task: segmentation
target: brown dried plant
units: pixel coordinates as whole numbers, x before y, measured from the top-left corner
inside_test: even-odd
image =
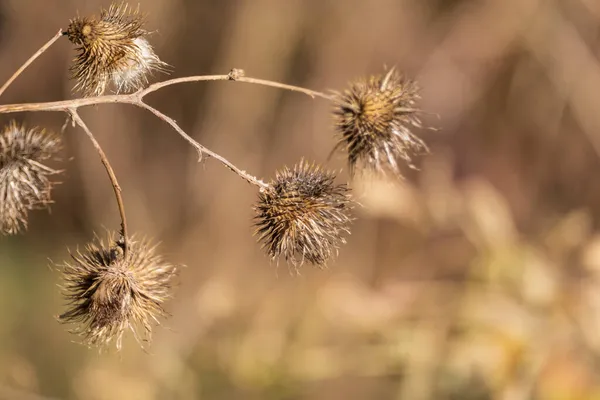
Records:
[[[54,157],[61,148],[61,141],[58,135],[40,128],[27,128],[12,121],[0,133],[0,232],[5,235],[10,234],[15,234],[27,228],[27,217],[30,210],[46,208],[51,202],[51,191],[54,184],[49,177],[57,174],[61,171],[46,166],[43,162]]]
[[[419,112],[414,106],[419,98],[417,83],[398,73],[394,67],[384,75],[378,75],[359,79],[352,83],[349,88],[342,93],[336,93],[333,100],[334,104],[335,125],[339,136],[338,148],[344,148],[351,172],[355,171],[360,166],[382,172],[388,169],[400,176],[399,160],[403,160],[409,167],[413,167],[411,155],[427,152],[427,147],[423,141],[411,131],[422,127]]]
[[[75,89],[83,92],[86,96],[99,95],[103,94],[111,83],[117,92],[128,92],[139,88],[143,85],[148,83],[148,74],[155,70],[164,71],[167,65],[159,59],[146,38],[148,32],[143,29],[144,17],[137,9],[133,10],[123,3],[119,5],[113,4],[106,10],[101,11],[100,18],[93,17],[77,17],[71,21],[65,34],[71,42],[77,46],[78,53],[71,68],[72,76],[77,82]]]
[[[78,54],[71,69],[76,89],[82,92],[84,97],[71,100],[37,103],[0,105],[0,113],[48,111],[64,112],[73,125],[81,128],[97,151],[113,188],[121,220],[120,239],[110,236],[107,245],[100,241],[88,245],[84,252],[78,252],[63,267],[64,293],[69,303],[68,310],[59,317],[60,321],[80,324],[73,331],[83,336],[85,343],[102,347],[114,341],[120,350],[124,332],[129,328],[139,341],[149,340],[153,324],[164,314],[163,302],[170,297],[171,279],[176,269],[154,254],[154,248],[145,241],[136,242],[129,236],[122,191],[115,174],[101,146],[78,112],[80,108],[105,104],[130,104],[146,110],[168,124],[197,151],[200,158],[207,156],[215,159],[259,190],[255,220],[256,234],[271,259],[283,258],[296,268],[306,262],[322,267],[334,256],[350,231],[352,200],[347,185],[334,183],[335,175],[319,166],[302,161],[292,169],[284,168],[268,184],[194,140],[170,117],[144,102],[145,96],[165,87],[185,82],[218,81],[242,82],[298,92],[333,102],[335,126],[340,137],[337,147],[345,150],[352,172],[358,167],[380,170],[390,169],[399,174],[398,160],[403,160],[411,167],[411,155],[428,149],[412,130],[421,126],[418,109],[413,107],[418,97],[417,84],[391,69],[386,75],[357,80],[345,92],[332,95],[300,87],[245,76],[243,69],[233,69],[228,74],[181,77],[147,85],[148,77],[153,70],[163,70],[167,65],[158,58],[147,40],[141,13],[122,3],[101,12],[100,17],[79,17],[72,19],[66,32],[60,30],[19,68],[0,89],[0,96],[24,70],[58,40],[65,35],[75,44]],[[23,212],[36,204],[47,204],[49,188],[44,178],[54,172],[38,163],[54,153],[58,140],[43,144],[39,153],[27,153],[26,164],[0,163],[1,226],[3,232],[13,233],[24,221]],[[24,196],[7,195],[13,177],[31,185],[37,203]],[[12,155],[17,147],[0,139],[0,155]],[[35,133],[18,140],[24,142],[39,137]],[[112,86],[116,94],[102,95]],[[17,211],[6,212],[7,207]]]
[[[335,175],[331,172],[323,170],[320,166],[302,161],[292,169],[286,168],[277,172],[275,179],[269,184],[269,188],[259,193],[259,199],[255,207],[256,214],[255,219],[256,233],[272,260],[282,256],[296,266],[302,265],[306,261],[323,267],[336,251],[340,243],[346,243],[343,234],[349,234],[351,199],[347,185],[334,183]]]
[[[123,251],[123,242],[115,240],[116,235],[111,234],[105,244],[101,239],[87,245],[84,251],[71,254],[72,262],[65,262],[63,270],[63,294],[69,303],[67,311],[58,317],[62,323],[75,323],[80,325],[72,331],[83,337],[85,344],[103,347],[114,341],[117,349],[121,349],[123,334],[129,329],[139,343],[151,341],[152,326],[160,323],[158,318],[167,316],[162,304],[171,296],[170,291],[177,268],[163,260],[160,256],[155,254],[155,247],[147,240],[130,239],[130,249],[126,256]]]

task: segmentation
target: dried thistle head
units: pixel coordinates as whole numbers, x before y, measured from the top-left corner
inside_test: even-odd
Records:
[[[352,204],[347,185],[334,183],[335,175],[316,166],[302,161],[292,169],[285,168],[277,173],[275,179],[260,193],[258,202],[255,206],[255,218],[256,234],[271,258],[275,259],[282,256],[296,267],[307,261],[318,266],[324,266],[329,258],[336,253],[339,245],[346,242],[343,235],[351,233],[348,226],[351,221],[349,214]]]
[[[155,254],[155,247],[147,240],[137,241],[133,238],[128,241],[128,252],[124,259],[123,240],[116,242],[113,235],[109,235],[107,244],[98,239],[87,245],[84,251],[71,254],[72,262],[66,262],[63,267],[63,294],[68,302],[68,310],[59,316],[59,321],[65,323],[77,323],[81,325],[71,331],[85,338],[83,342],[90,346],[106,347],[115,339],[117,349],[121,350],[123,333],[129,329],[139,343],[151,340],[152,327],[159,324],[158,318],[168,316],[162,304],[171,297],[172,279],[176,275],[177,268],[163,260],[161,256]]]
[[[61,148],[61,142],[59,136],[39,128],[28,129],[12,120],[0,134],[0,234],[15,234],[27,228],[27,217],[30,210],[46,208],[51,202],[51,193],[54,183],[50,181],[50,176],[61,172],[42,164],[47,160],[52,158]]]
[[[346,152],[351,173],[355,172],[357,166],[381,172],[389,170],[400,176],[399,160],[405,161],[409,167],[414,168],[411,159],[412,155],[428,152],[427,146],[422,140],[412,133],[412,129],[422,127],[419,115],[420,110],[415,108],[415,104],[419,97],[417,83],[399,74],[393,67],[384,75],[372,76],[367,79],[360,79],[352,83],[349,88],[342,93],[334,93],[334,113],[336,129],[340,137],[336,148],[343,148]]]
[[[146,38],[148,32],[143,29],[144,17],[138,9],[134,10],[125,4],[111,4],[108,10],[102,10],[99,18],[93,17],[78,17],[71,20],[68,28],[65,33],[71,42],[76,45],[78,53],[71,68],[72,78],[76,80],[75,90],[80,90],[85,96],[102,95],[111,84],[115,92],[128,92],[138,89],[148,83],[148,77],[154,70],[166,71],[167,64],[160,60]]]

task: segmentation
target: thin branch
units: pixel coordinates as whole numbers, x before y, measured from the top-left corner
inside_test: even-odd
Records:
[[[134,104],[140,101],[148,94],[165,87],[181,83],[207,81],[229,81],[242,82],[283,89],[303,93],[313,98],[318,97],[329,100],[333,97],[321,92],[271,81],[249,77],[239,76],[233,73],[225,75],[213,75],[195,76],[176,78],[153,84],[146,88],[130,94],[108,95],[50,102],[0,105],[0,113],[28,112],[41,111],[66,111],[70,108],[77,108],[95,105],[104,104],[127,103]]]
[[[55,42],[61,37],[63,36],[62,30],[59,30],[53,38],[52,38],[45,44],[33,55],[12,75],[0,89],[0,97],[4,92],[21,73],[34,61],[42,54]]]
[[[92,133],[84,122],[80,117],[76,109],[75,108],[71,108],[66,111],[71,115],[74,122],[82,128],[85,132],[100,156],[101,161],[105,168],[112,184],[118,207],[121,219],[121,231],[123,239],[123,257],[126,259],[129,247],[129,239],[124,204],[121,192],[121,189],[119,185],[115,174],[104,152]]]
[[[0,105],[0,113],[31,112],[49,111],[53,112],[57,111],[66,112],[70,109],[76,109],[89,106],[104,104],[127,103],[131,103],[135,101],[135,92],[134,94],[112,95],[93,97],[88,97],[68,100],[49,102]]]
[[[267,80],[260,79],[248,77],[240,77],[236,79],[231,79],[237,82],[242,82],[254,84],[292,91],[299,92],[309,95],[313,98],[318,97],[328,100],[332,100],[333,97],[324,93],[295,86],[280,83]]]
[[[200,152],[216,159],[247,181],[257,186],[261,189],[267,187],[267,184],[253,176],[238,168],[226,159],[195,141],[180,128],[174,120],[152,107],[142,101],[143,90],[132,94],[102,96],[85,98],[63,101],[40,103],[31,103],[0,106],[0,113],[29,112],[37,112],[46,111],[71,113],[71,110],[76,110],[81,107],[103,104],[129,104],[144,108],[171,125],[184,139]]]
[[[324,93],[304,88],[261,79],[244,76],[243,70],[233,68],[228,75],[210,75],[176,78],[156,83],[130,94],[110,95],[82,98],[70,100],[50,102],[0,105],[0,113],[55,111],[67,112],[72,115],[77,123],[77,118],[81,121],[76,112],[78,108],[102,104],[132,104],[150,111],[156,116],[166,122],[174,129],[201,154],[205,154],[214,158],[248,182],[262,189],[268,188],[268,184],[234,165],[225,158],[198,143],[185,132],[173,119],[142,101],[145,96],[162,88],[180,83],[206,81],[227,81],[242,82],[270,87],[302,93],[314,98],[318,97],[329,100],[334,98]],[[56,39],[52,39],[47,46]],[[115,185],[115,191],[119,187]],[[124,221],[124,212],[122,217]]]
[[[200,144],[192,138],[180,127],[178,125],[175,120],[156,109],[145,103],[140,101],[139,102],[132,103],[151,112],[160,119],[166,122],[175,130],[190,144],[197,150],[200,155],[205,154],[216,159],[232,171],[239,175],[243,179],[252,184],[262,189],[268,188],[268,184],[240,169],[223,157]]]
[[[216,75],[194,76],[180,78],[176,78],[153,84],[144,89],[137,92],[138,95],[143,98],[145,95],[165,87],[180,83],[206,81],[230,81],[241,82],[259,85],[297,92],[305,94],[312,98],[319,97],[328,100],[332,100],[333,97],[325,93],[304,88],[272,81],[244,76],[243,70],[239,69],[232,69],[228,75]]]

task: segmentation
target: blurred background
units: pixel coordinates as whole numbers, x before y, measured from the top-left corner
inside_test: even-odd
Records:
[[[92,146],[78,128],[65,131],[61,183],[55,190],[52,210],[31,213],[27,235],[0,238],[0,399],[411,399],[600,399],[600,111],[600,1],[591,0],[140,0],[157,54],[174,68],[171,77],[227,73],[233,68],[245,69],[247,75],[321,90],[342,89],[355,77],[384,72],[384,66],[395,66],[421,83],[422,108],[441,117],[427,116],[426,123],[440,130],[417,132],[431,148],[431,155],[416,160],[420,171],[406,170],[404,182],[360,177],[350,182],[358,202],[352,233],[337,259],[324,271],[305,266],[296,277],[284,263],[272,264],[252,237],[252,207],[258,192],[214,160],[198,163],[195,151],[164,123],[145,111],[124,104],[83,108],[80,113],[104,147],[123,188],[130,230],[160,240],[160,250],[172,263],[183,264],[175,297],[167,306],[172,316],[158,329],[146,354],[129,335],[121,353],[100,354],[79,344],[54,317],[64,310],[59,271],[51,266],[69,258],[69,252],[120,224],[111,186]],[[152,94],[147,101],[172,117],[198,141],[259,177],[270,179],[276,170],[306,157],[340,171],[339,182],[349,181],[341,153],[327,159],[335,143],[330,103],[300,94],[240,83],[216,82],[173,86]],[[76,15],[98,14],[108,0],[1,0],[0,5],[0,82],[8,78],[26,59]],[[34,63],[2,96],[2,104],[74,98],[67,71],[75,52],[64,38]],[[0,115],[2,125],[13,118],[59,131],[66,117],[60,112]]]

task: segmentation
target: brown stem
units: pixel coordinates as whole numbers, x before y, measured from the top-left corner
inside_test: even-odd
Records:
[[[132,94],[126,94],[122,95],[111,95],[94,97],[90,97],[68,100],[49,102],[0,105],[0,113],[29,112],[54,111],[68,112],[69,109],[76,109],[84,107],[102,104],[129,103],[135,101]]]
[[[206,81],[228,81],[243,82],[298,92],[305,94],[313,98],[318,97],[332,101],[332,96],[317,91],[257,78],[245,77],[243,71],[238,69],[233,69],[228,75],[213,75],[182,77],[159,82],[131,94],[109,95],[51,102],[0,105],[0,113],[47,111],[60,111],[71,113],[81,107],[103,104],[131,104],[146,109],[170,125],[189,143],[200,153],[214,158],[248,182],[262,189],[268,188],[268,184],[234,165],[225,158],[205,147],[194,140],[181,129],[173,119],[145,103],[143,99],[146,95],[162,88],[180,83]]]
[[[223,157],[200,144],[188,135],[183,129],[179,127],[175,120],[143,102],[135,103],[134,104],[151,112],[160,119],[166,122],[175,130],[190,144],[199,152],[201,158],[203,153],[216,159],[229,169],[237,174],[248,182],[262,189],[268,188],[268,184],[240,169]]]
[[[123,238],[123,256],[125,260],[128,254],[129,246],[129,239],[124,204],[121,192],[121,188],[118,183],[116,176],[104,152],[96,139],[85,123],[80,117],[76,109],[70,107],[67,111],[71,116],[74,122],[82,128],[85,132],[100,156],[101,161],[105,168],[113,187],[121,219],[121,231]]]
[[[142,100],[146,95],[165,87],[181,83],[205,81],[230,81],[250,83],[303,93],[313,98],[318,97],[331,100],[332,96],[317,91],[261,79],[239,76],[231,73],[227,75],[215,75],[195,76],[176,78],[153,84],[146,88],[130,94],[108,95],[50,102],[0,105],[0,113],[28,112],[39,111],[65,111],[71,108],[77,108],[95,105],[104,104],[126,103],[135,104]]]
[[[60,38],[63,34],[62,30],[59,30],[53,38],[52,38],[45,44],[33,55],[12,75],[0,89],[0,97],[4,92],[21,73],[34,61],[43,53],[55,42]]]
[[[144,89],[137,92],[141,98],[148,94],[164,87],[176,84],[189,82],[208,81],[229,81],[242,82],[270,87],[297,92],[305,94],[312,98],[319,97],[328,100],[332,100],[332,96],[326,94],[322,92],[312,90],[301,87],[295,86],[267,80],[249,77],[245,77],[243,71],[239,69],[233,69],[228,75],[216,75],[194,76],[180,78],[176,78],[153,84]]]

